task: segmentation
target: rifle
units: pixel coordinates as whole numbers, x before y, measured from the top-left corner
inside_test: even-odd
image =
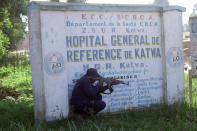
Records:
[[[122,84],[129,85],[129,82],[125,82],[114,78],[112,77],[107,77],[105,78],[100,76],[99,79],[100,80],[102,80],[105,84],[106,82],[106,85],[108,88],[110,92],[108,93],[103,92],[103,94],[110,94],[114,91],[113,90],[112,86],[115,85]]]
[[[125,82],[114,78],[112,77],[105,77],[107,78],[103,77],[99,76],[101,77],[98,77],[98,81],[103,81],[105,83],[108,88],[107,89],[111,92],[107,93],[103,92],[103,94],[111,94],[113,91],[112,85],[113,87],[113,85],[124,84],[129,86],[129,82]],[[74,84],[75,83],[79,80],[77,79],[74,79],[72,80]]]

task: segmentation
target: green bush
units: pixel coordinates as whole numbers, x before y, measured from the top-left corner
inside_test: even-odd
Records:
[[[8,67],[1,67],[0,70],[0,76],[3,77],[13,72],[14,72],[14,68],[12,67],[6,68]]]
[[[32,97],[32,83],[31,70],[30,66],[27,66],[20,69],[21,68],[16,68],[16,69],[12,66],[11,66],[7,68],[5,67],[1,68],[0,71],[0,75],[3,77],[0,82],[2,83],[3,87],[8,88],[14,88],[19,92],[21,97],[25,98]]]
[[[8,48],[10,43],[8,37],[5,37],[7,36],[3,34],[1,29],[0,31],[0,59],[8,52],[7,48]]]
[[[6,66],[4,66],[0,67],[0,84],[1,84],[3,88],[16,89],[16,91],[20,94],[19,99],[27,99],[31,98],[32,100],[32,81],[31,70],[30,65],[29,56],[23,55],[17,55],[16,57],[16,54],[9,53],[9,54],[5,56],[7,57],[8,61],[12,61],[10,62],[5,63]],[[17,60],[16,58],[17,56]],[[12,62],[14,63],[11,63]]]

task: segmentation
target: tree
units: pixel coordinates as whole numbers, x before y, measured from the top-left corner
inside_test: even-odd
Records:
[[[3,43],[2,45],[7,49],[5,50],[12,50],[16,49],[17,45],[21,43],[21,39],[22,41],[24,39],[24,35],[26,24],[26,23],[22,21],[22,15],[26,15],[26,10],[28,3],[29,5],[29,0],[0,0],[0,36],[1,34],[0,38],[7,38],[10,44]],[[4,48],[0,48],[0,52],[2,49]]]
[[[61,2],[58,0],[49,0],[52,2]]]
[[[86,0],[67,0],[68,3],[86,3],[88,1]],[[60,2],[60,0],[50,0],[50,2]]]
[[[197,5],[196,3],[193,7],[193,11],[190,15],[190,17],[192,17],[197,16]]]
[[[153,4],[159,6],[165,6],[163,7],[168,6],[169,6],[169,4],[168,0],[154,0]]]
[[[8,37],[4,35],[2,31],[0,29],[0,59],[7,53],[7,49],[5,48],[8,48],[10,43]]]
[[[88,1],[86,0],[67,0],[68,3],[86,3]]]

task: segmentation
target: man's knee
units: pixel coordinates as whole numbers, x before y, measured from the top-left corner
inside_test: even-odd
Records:
[[[102,101],[100,103],[101,110],[105,108],[106,107],[106,103]]]
[[[106,106],[105,102],[103,101],[95,101],[93,108],[94,107],[95,114],[99,112],[105,108]]]

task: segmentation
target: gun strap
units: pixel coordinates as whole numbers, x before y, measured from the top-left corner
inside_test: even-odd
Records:
[[[107,93],[103,92],[103,94],[110,94],[114,91],[113,90],[111,86],[107,88],[109,89],[108,90],[111,92]]]

